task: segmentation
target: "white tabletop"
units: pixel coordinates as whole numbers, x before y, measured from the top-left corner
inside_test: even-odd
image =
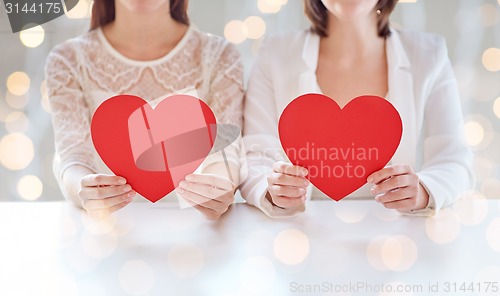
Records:
[[[0,203],[0,295],[93,295],[316,295],[500,295],[500,204],[498,200],[471,199],[461,201],[452,208],[443,210],[436,218],[402,216],[372,201],[310,201],[306,213],[294,218],[273,220],[247,204],[235,204],[221,221],[208,221],[192,209],[181,210],[172,203],[134,203],[105,221],[97,222],[65,202],[29,203]],[[407,293],[395,293],[401,289],[414,291]]]

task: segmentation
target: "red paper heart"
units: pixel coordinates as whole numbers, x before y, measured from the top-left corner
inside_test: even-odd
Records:
[[[140,194],[152,202],[158,201],[177,187],[179,182],[184,179],[187,174],[194,172],[207,156],[212,148],[216,135],[216,119],[209,106],[197,98],[185,95],[177,95],[169,97],[160,102],[153,111],[149,104],[140,97],[129,95],[119,95],[104,101],[97,109],[92,118],[91,129],[92,140],[99,155],[112,172],[119,176],[123,176],[136,192]]]
[[[338,105],[332,98],[319,94],[308,94],[299,97],[292,101],[285,109],[281,115],[278,128],[281,143],[288,157],[293,164],[303,166],[309,170],[308,180],[320,190],[332,199],[339,201],[365,184],[368,176],[386,165],[394,154],[400,142],[402,134],[402,122],[398,112],[388,100],[375,96],[361,96],[354,99],[342,109]]]

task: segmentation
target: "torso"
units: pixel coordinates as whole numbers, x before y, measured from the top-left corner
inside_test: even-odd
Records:
[[[333,54],[324,50],[320,49],[316,73],[317,81],[322,93],[333,99],[342,107],[349,103],[353,98],[363,95],[376,95],[381,97],[385,97],[388,91],[388,74],[385,48],[371,56],[357,59],[353,62],[348,62],[339,54]]]

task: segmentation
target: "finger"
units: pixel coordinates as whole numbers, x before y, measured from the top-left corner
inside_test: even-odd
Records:
[[[398,176],[394,176],[384,181],[383,181],[377,185],[373,186],[371,190],[372,194],[379,194],[390,191],[391,190],[408,186],[412,184],[412,177],[409,175],[400,175]]]
[[[406,188],[401,188],[391,191],[388,192],[382,195],[378,196],[375,197],[376,200],[381,203],[391,202],[395,201],[402,200],[415,196],[414,191],[413,189],[409,187],[404,187]]]
[[[218,219],[221,215],[223,213],[218,213],[218,212],[212,209],[206,208],[199,205],[189,200],[185,199],[188,204],[189,204],[201,213],[210,220],[214,220]]]
[[[303,206],[305,202],[306,197],[305,196],[299,197],[301,198],[296,198],[281,196],[275,196],[271,195],[274,204],[278,206],[278,207],[287,208],[297,208]]]
[[[113,175],[97,174],[91,174],[93,175],[88,175],[82,178],[81,183],[82,187],[91,187],[105,185],[111,186],[122,185],[126,184],[126,179],[122,177]]]
[[[136,194],[134,191],[130,191],[130,192],[118,195],[119,196],[110,197],[102,199],[93,199],[84,201],[83,205],[85,209],[90,210],[97,210],[108,209],[126,201],[131,201]]]
[[[182,181],[179,183],[179,187],[188,191],[201,195],[210,199],[216,199],[222,196],[228,192],[227,190],[222,190],[218,188],[209,185],[194,183],[186,181]]]
[[[269,191],[272,195],[277,196],[283,196],[287,197],[296,198],[300,197],[306,194],[306,190],[303,188],[294,187],[277,185],[274,185],[270,186]]]
[[[394,165],[392,166],[388,166],[370,175],[367,179],[367,183],[377,184],[390,177],[393,176],[401,175],[410,173],[412,170],[410,166],[406,165]]]
[[[395,209],[401,211],[409,211],[415,208],[416,206],[416,198],[409,198],[405,199],[391,202],[383,203],[384,207],[390,209]]]
[[[102,218],[108,216],[112,213],[117,211],[123,208],[132,202],[131,201],[130,199],[129,201],[125,201],[114,206],[110,208],[104,209],[95,210],[89,211],[89,214],[94,217]]]
[[[279,173],[286,174],[294,176],[299,176],[303,177],[307,176],[308,172],[309,171],[305,168],[300,166],[297,166],[282,162],[278,162],[273,165],[273,168],[274,172]]]
[[[221,202],[216,200],[211,199],[193,192],[188,191],[178,187],[177,191],[185,200],[190,201],[202,207],[213,210],[217,212],[221,211],[225,208],[227,209],[228,206]]]
[[[232,183],[229,179],[213,174],[191,174],[186,176],[186,181],[190,182],[203,184],[208,185],[222,189],[228,191],[233,190],[234,186],[233,181]]]
[[[299,177],[285,174],[281,173],[273,173],[272,175],[268,177],[268,183],[271,184],[288,186],[303,187],[307,187],[309,184],[309,180],[308,180],[303,177]]]
[[[127,185],[112,186],[98,187],[85,187],[80,190],[80,196],[85,199],[102,199],[106,198],[120,195],[124,193],[130,192],[132,190],[131,186],[127,184]]]

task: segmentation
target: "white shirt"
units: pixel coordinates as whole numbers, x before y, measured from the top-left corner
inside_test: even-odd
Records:
[[[461,194],[473,185],[473,176],[471,170],[472,154],[465,141],[462,112],[457,86],[447,52],[445,41],[442,37],[427,33],[398,30],[391,30],[391,36],[386,39],[386,49],[388,68],[388,98],[400,113],[403,124],[403,133],[400,145],[391,160],[391,164],[408,164],[417,172],[421,182],[430,194],[430,203],[427,209],[415,212],[422,214],[432,214],[441,208],[452,204]],[[262,46],[248,84],[244,113],[244,140],[248,158],[249,174],[241,187],[243,197],[251,204],[261,209],[269,216],[292,216],[305,209],[291,211],[273,206],[265,197],[267,189],[267,178],[274,162],[285,159],[278,137],[277,126],[282,110],[295,98],[306,93],[319,92],[316,74],[320,41],[320,37],[308,30],[282,34],[269,38]]]

